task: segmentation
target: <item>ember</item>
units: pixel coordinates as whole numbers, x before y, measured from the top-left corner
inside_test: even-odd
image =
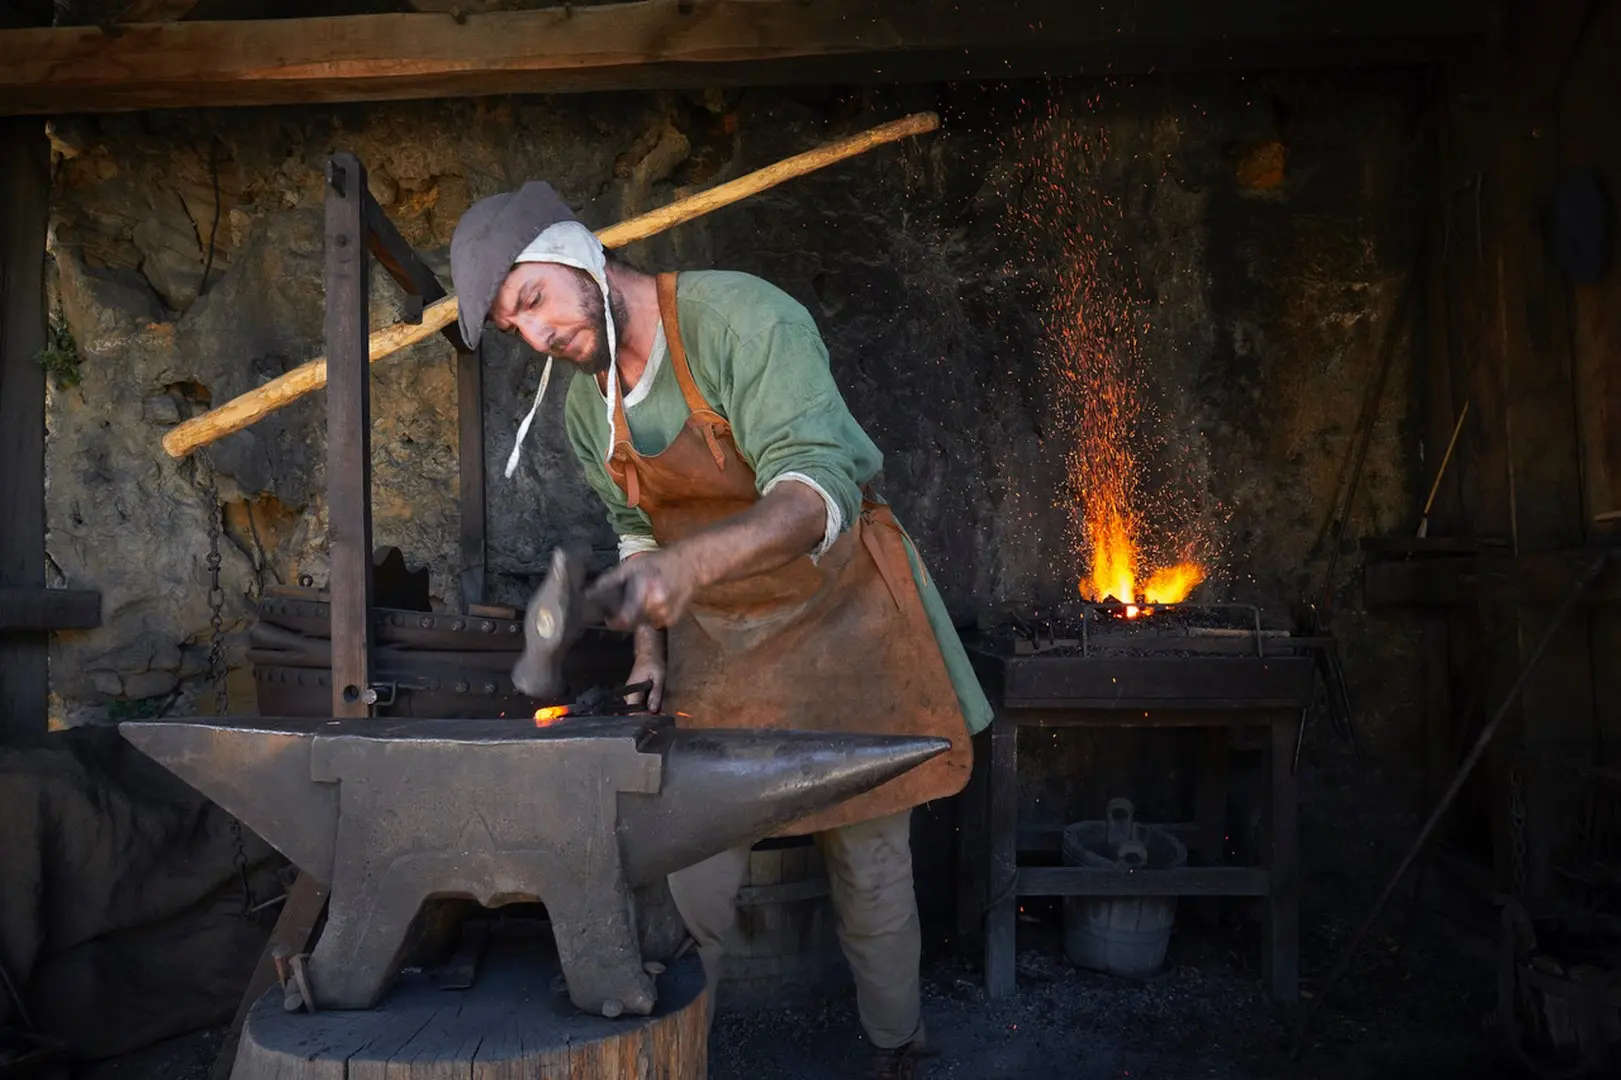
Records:
[[[534,713],[534,722],[536,727],[546,727],[569,715],[571,706],[565,705],[558,706],[550,706],[539,709]]]

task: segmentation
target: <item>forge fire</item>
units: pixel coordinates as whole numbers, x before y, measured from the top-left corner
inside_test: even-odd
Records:
[[[1072,543],[1084,570],[1078,583],[1079,595],[1090,602],[1117,601],[1127,618],[1185,600],[1206,577],[1206,567],[1195,555],[1197,540],[1177,538],[1175,521],[1185,516],[1174,492],[1166,488],[1151,496],[1143,482],[1142,457],[1164,447],[1168,427],[1144,403],[1140,349],[1148,324],[1112,235],[1123,214],[1120,202],[1100,190],[1092,173],[1109,151],[1106,131],[1081,119],[1050,112],[1039,125],[1032,200],[1022,214],[1019,231],[1048,237],[1057,246],[1042,321],[1042,357],[1068,444],[1065,454]]]

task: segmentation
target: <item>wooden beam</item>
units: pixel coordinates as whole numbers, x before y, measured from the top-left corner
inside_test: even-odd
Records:
[[[670,0],[465,15],[410,13],[302,19],[185,22],[130,26],[113,36],[85,27],[23,29],[0,32],[0,113],[61,113],[207,105],[230,106],[770,83],[928,81],[1201,68],[1433,61],[1488,30],[1489,6],[1462,0],[1335,0],[1306,5],[1286,0],[1116,0],[1078,5],[1066,0],[1008,0],[1000,4],[926,4],[895,0],[704,0],[687,11]]]
[[[121,24],[145,24],[173,22],[182,19],[199,5],[200,0],[131,0],[125,6],[114,21]]]
[[[53,589],[10,586],[0,586],[0,633],[23,630],[89,629],[101,625],[101,594],[93,590]]]
[[[1419,608],[1494,606],[1501,610],[1554,605],[1570,590],[1582,570],[1597,554],[1596,550],[1529,552],[1521,555],[1437,557],[1398,562],[1374,562],[1365,566],[1363,600],[1369,610],[1404,607]],[[1612,566],[1590,587],[1583,601],[1590,604],[1613,603],[1621,599],[1621,571]]]
[[[40,590],[45,585],[45,501],[44,497],[45,373],[37,358],[46,338],[44,269],[50,181],[49,152],[44,125],[38,121],[0,120],[0,507],[5,507],[5,524],[0,529],[0,586]],[[0,740],[34,736],[47,731],[48,638],[44,630],[0,636]]]

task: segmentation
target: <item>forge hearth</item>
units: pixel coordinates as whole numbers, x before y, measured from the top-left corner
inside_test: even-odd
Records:
[[[970,645],[975,665],[993,700],[1014,709],[1144,710],[1299,708],[1310,699],[1314,663],[1310,653],[1289,644],[1287,631],[1265,629],[1261,610],[1250,605],[1183,605],[1138,609],[1116,604],[1086,604],[1074,614],[1053,618],[1013,620],[1000,626]]]
[[[1016,908],[1020,896],[1252,896],[1265,904],[1263,962],[1269,992],[1276,1001],[1295,1001],[1298,991],[1297,847],[1294,749],[1314,688],[1316,642],[1268,627],[1262,611],[1246,605],[1133,606],[1090,603],[1048,618],[1015,618],[964,643],[995,710],[989,753],[977,760],[964,835],[969,909],[983,912],[986,991],[995,998],[1014,991]],[[1018,863],[1017,732],[1019,726],[1117,728],[1196,727],[1204,730],[1192,826],[1186,827],[1190,851],[1201,864],[1157,871],[1023,866]],[[1262,866],[1222,865],[1229,747],[1235,729],[1266,727],[1271,779]]]

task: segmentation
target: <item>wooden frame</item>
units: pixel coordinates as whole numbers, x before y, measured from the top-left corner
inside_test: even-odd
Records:
[[[1114,0],[1079,5],[1066,0],[1008,0],[999,4],[918,3],[913,0],[643,0],[597,6],[475,13],[426,13],[120,25],[113,34],[96,26],[0,30],[0,113],[54,113],[192,106],[256,105],[622,89],[825,82],[883,83],[1126,73],[1153,70],[1430,62],[1453,55],[1489,30],[1490,8],[1470,0],[1244,0]]]
[[[982,909],[985,993],[994,1000],[1009,997],[1016,990],[1015,943],[1019,896],[1155,896],[1178,895],[1255,897],[1263,903],[1263,976],[1273,1001],[1293,1004],[1299,998],[1299,867],[1297,787],[1293,768],[1295,743],[1302,719],[1299,709],[1168,711],[1146,714],[1137,711],[1028,709],[1001,706],[990,730],[988,761],[972,793],[970,813],[981,818],[964,832],[980,839],[980,852],[965,852],[965,859],[983,862],[982,895],[966,889],[964,898]],[[1229,731],[1241,727],[1267,727],[1270,784],[1263,867],[1213,866],[1120,873],[1071,867],[1021,867],[1018,862],[1020,833],[1017,811],[1017,731],[1023,725],[1046,727],[1200,727],[1205,735],[1196,800],[1197,822],[1188,845],[1210,857],[1219,850],[1226,799]]]

